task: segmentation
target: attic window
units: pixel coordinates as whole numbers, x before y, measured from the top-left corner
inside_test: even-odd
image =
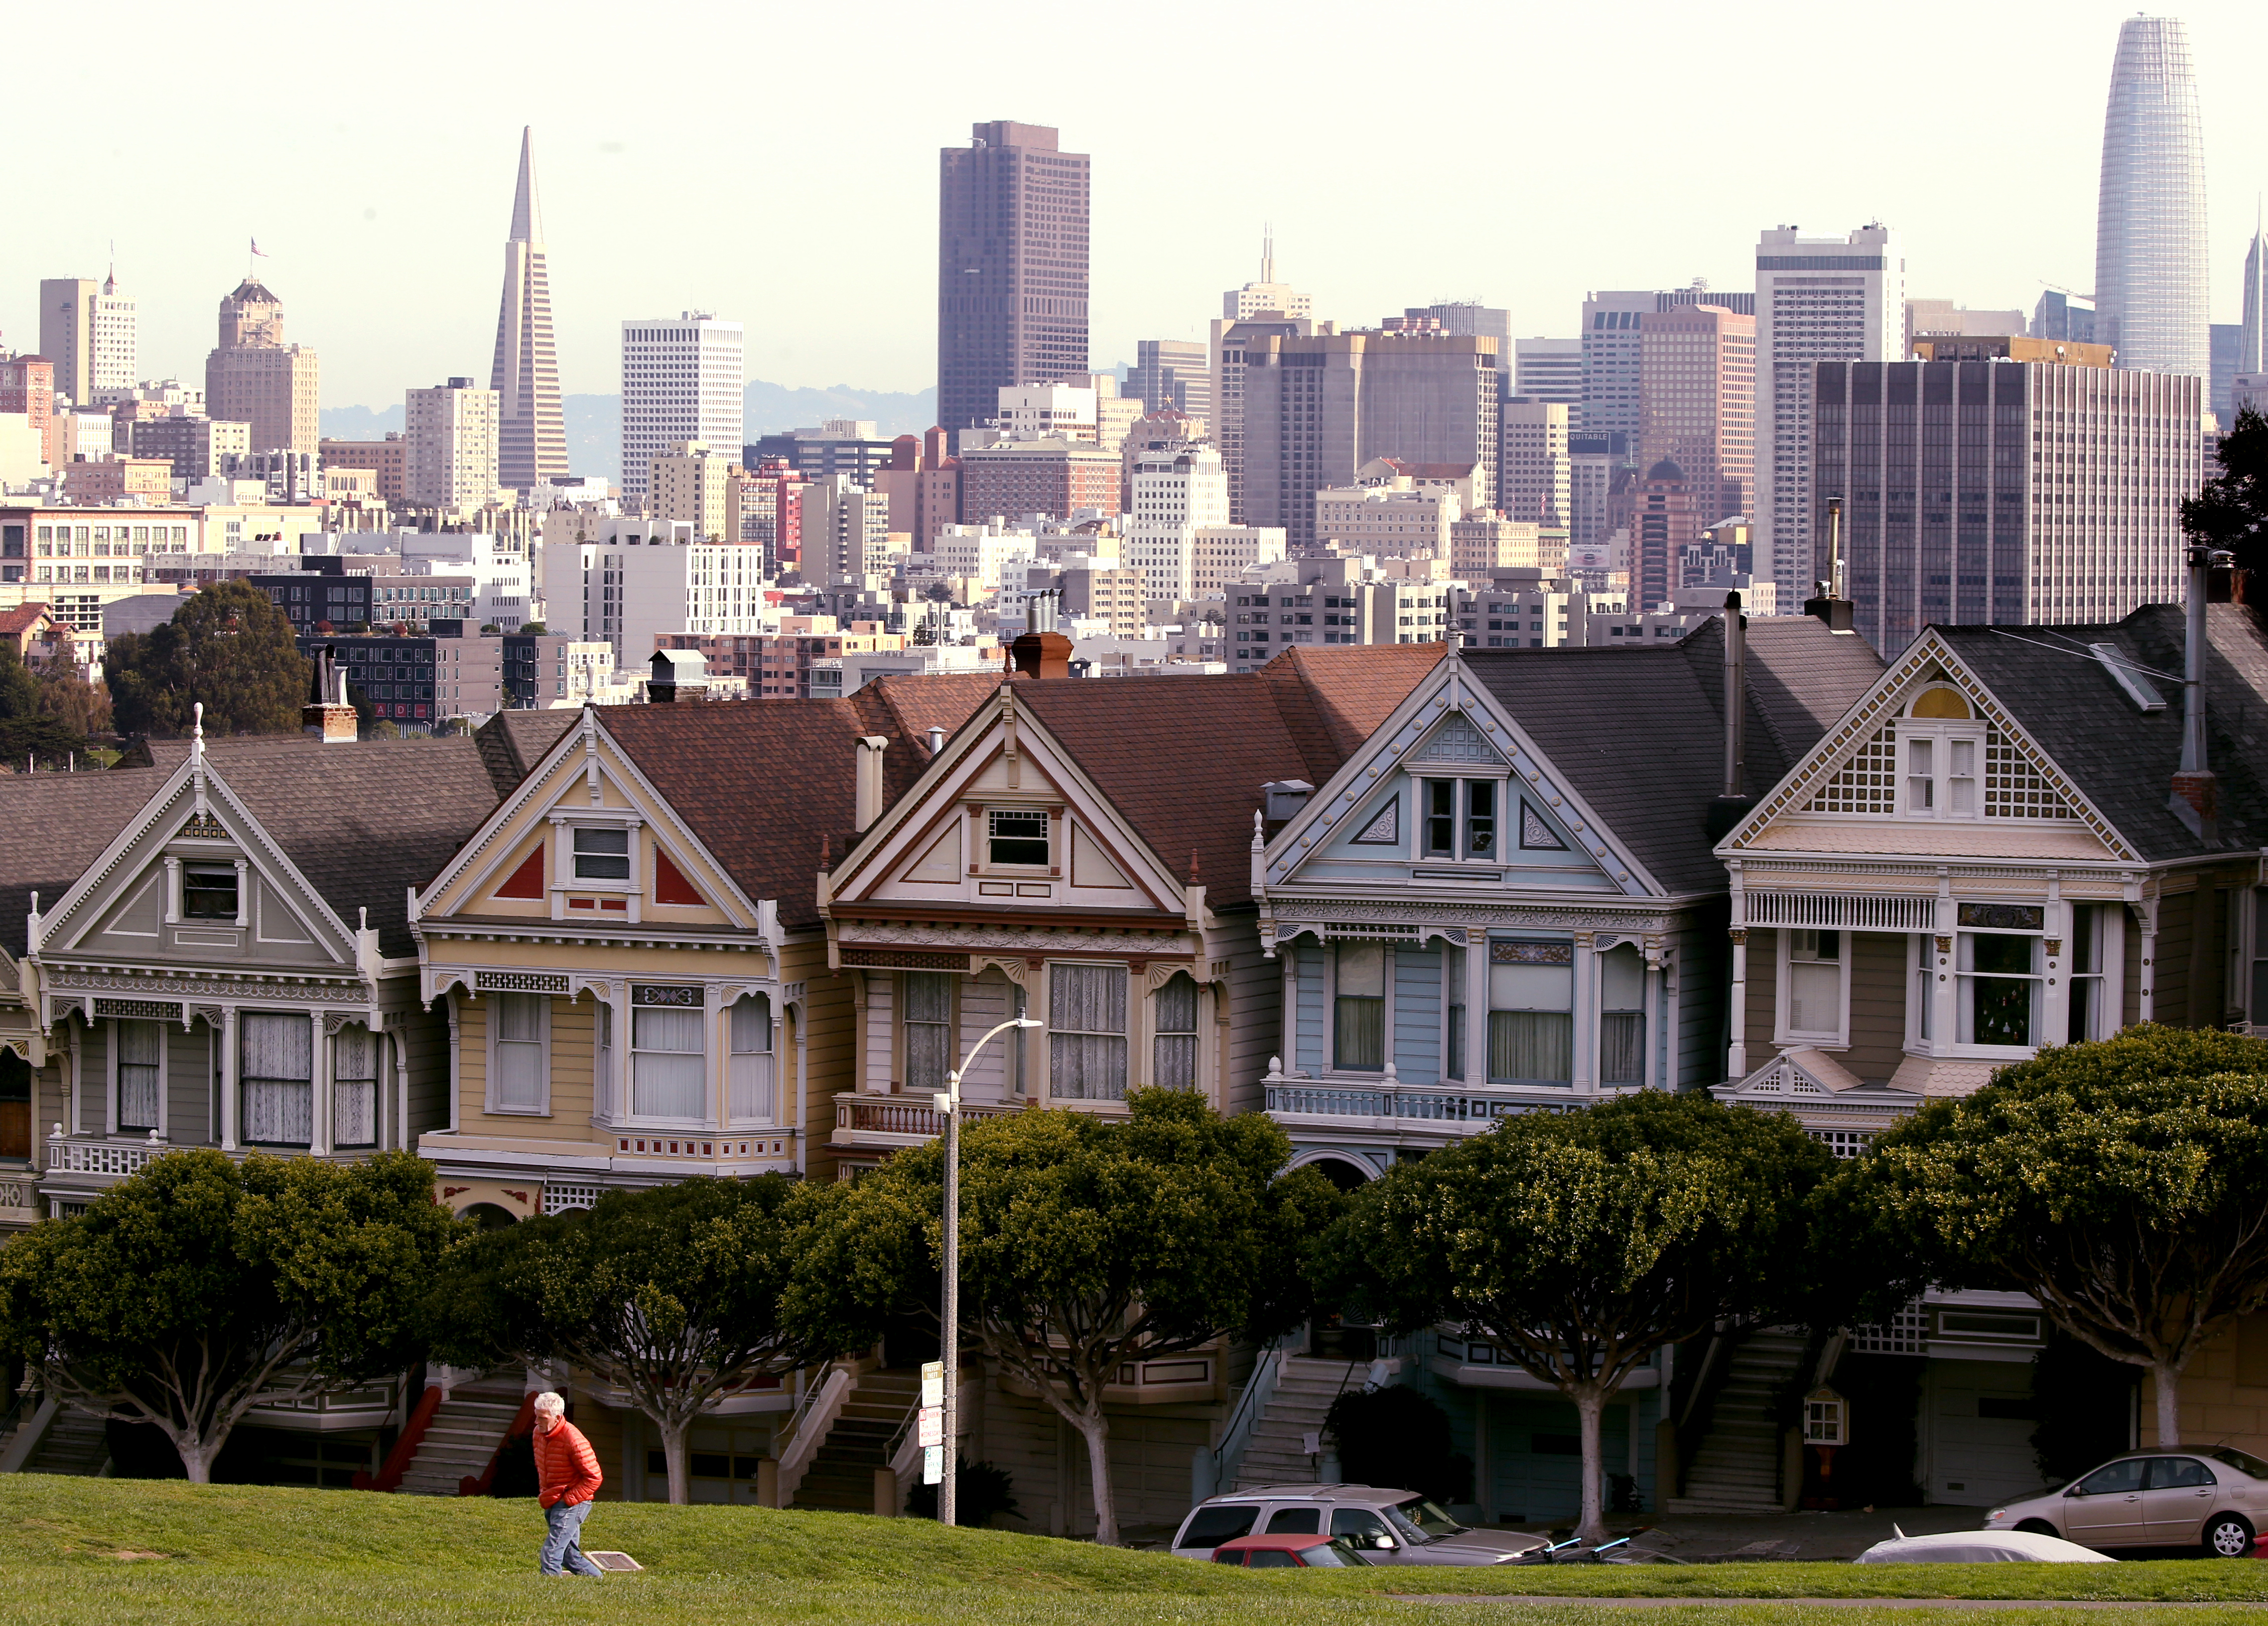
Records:
[[[997,865],[1046,866],[1049,864],[1049,814],[1043,809],[992,809],[988,815],[989,862]]]
[[[617,827],[577,827],[573,832],[574,876],[579,880],[626,880],[630,879],[629,830]]]
[[[183,915],[185,919],[234,920],[238,915],[238,874],[234,868],[188,866],[182,872]]]

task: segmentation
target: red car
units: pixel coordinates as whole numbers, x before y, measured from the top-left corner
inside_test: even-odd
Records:
[[[1316,1534],[1282,1533],[1241,1536],[1222,1543],[1213,1550],[1212,1563],[1253,1568],[1338,1568],[1366,1566],[1371,1563],[1344,1538]]]

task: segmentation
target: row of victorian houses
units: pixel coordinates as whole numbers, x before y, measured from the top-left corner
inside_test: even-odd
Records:
[[[1014,675],[883,679],[846,699],[504,713],[469,739],[353,743],[333,708],[310,707],[312,737],[152,743],[145,766],[0,780],[0,1227],[69,1213],[169,1147],[264,1148],[337,1158],[411,1148],[436,1164],[438,1201],[497,1225],[695,1174],[848,1179],[939,1131],[932,1095],[976,1036],[1020,1013],[1044,1025],[986,1049],[964,1086],[971,1119],[1038,1105],[1109,1114],[1145,1085],[1198,1089],[1225,1112],[1268,1111],[1308,1163],[1348,1188],[1501,1120],[1654,1087],[1785,1109],[1844,1155],[1927,1098],[1974,1090],[1998,1064],[2136,1021],[2268,1024],[2268,821],[2251,728],[2268,725],[2268,632],[2246,607],[2213,605],[2201,645],[2204,758],[2183,763],[2183,612],[2158,606],[2101,628],[1931,629],[1888,664],[1825,617],[1714,621],[1674,646],[1644,650],[1306,649],[1232,678],[1070,681],[1054,634],[1022,640]],[[1831,1340],[1665,1350],[1609,1417],[1609,1446],[1640,1504],[1781,1503],[1793,1489],[1777,1445],[1734,1442],[1742,1377],[1828,1378],[1848,1356],[1906,1361],[1915,1477],[1933,1501],[1980,1502],[2031,1485],[2029,1364],[2044,1331],[2028,1299],[1969,1292]],[[1199,1495],[1282,1463],[1270,1394],[1315,1378],[1417,1382],[1448,1409],[1486,1518],[1542,1520],[1573,1505],[1572,1412],[1454,1330],[1383,1345],[1359,1329],[1322,1327],[1266,1352],[1224,1348],[1126,1371],[1113,1428],[1125,1520],[1167,1522]],[[875,1469],[907,1477],[904,1381],[889,1352],[730,1400],[695,1441],[697,1497],[867,1504]],[[1090,1523],[1077,1443],[1038,1403],[977,1371],[963,1409],[966,1454],[1008,1467],[1031,1528],[1074,1533]],[[416,1386],[258,1417],[271,1470],[327,1482],[393,1466]],[[2235,1340],[2184,1390],[2202,1428],[2268,1447],[2268,1379]],[[659,1495],[658,1443],[622,1397],[578,1386],[577,1417],[607,1457],[611,1495]]]

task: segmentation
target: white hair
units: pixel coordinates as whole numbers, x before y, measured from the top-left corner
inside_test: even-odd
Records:
[[[548,1415],[563,1415],[566,1404],[561,1395],[555,1392],[547,1391],[537,1394],[534,1401],[534,1408],[536,1413]]]

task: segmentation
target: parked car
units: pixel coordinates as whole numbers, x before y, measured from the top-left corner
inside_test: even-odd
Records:
[[[1309,1567],[1317,1568],[1363,1567],[1372,1563],[1345,1538],[1322,1534],[1261,1534],[1235,1538],[1214,1548],[1211,1563],[1254,1568]]]
[[[1984,1529],[2025,1531],[2056,1536],[2094,1548],[2196,1546],[2207,1556],[2250,1556],[2263,1520],[2268,1519],[2268,1462],[2228,1446],[2184,1446],[2176,1451],[2139,1451],[2111,1460],[2061,1488],[1996,1507],[1987,1515]]]
[[[1176,1534],[1171,1551],[1203,1562],[1226,1544],[1255,1535],[1303,1535],[1342,1538],[1373,1564],[1478,1566],[1512,1562],[1549,1546],[1548,1538],[1523,1533],[1469,1528],[1452,1519],[1432,1502],[1410,1490],[1362,1485],[1311,1484],[1256,1489],[1216,1496],[1195,1506]]]
[[[1854,1561],[1860,1563],[1946,1562],[1949,1563],[2044,1562],[2049,1563],[2115,1563],[2106,1555],[2047,1534],[2014,1529],[2006,1531],[1951,1532],[1911,1537],[1901,1535],[1874,1544]]]

